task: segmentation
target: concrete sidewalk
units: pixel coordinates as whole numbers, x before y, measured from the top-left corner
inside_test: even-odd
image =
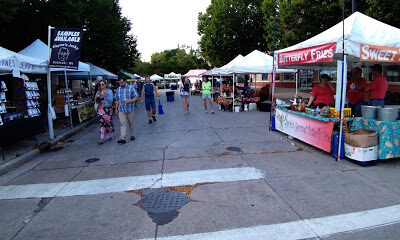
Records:
[[[157,122],[148,125],[144,108],[141,104],[135,112],[135,140],[122,145],[112,141],[99,146],[95,143],[99,137],[98,125],[94,123],[72,137],[73,141],[64,143],[62,150],[43,154],[24,165],[0,177],[0,210],[2,214],[0,221],[0,239],[207,239],[400,239],[398,212],[400,201],[400,164],[398,160],[384,161],[373,167],[363,168],[346,161],[336,162],[330,155],[295,140],[288,139],[284,134],[268,131],[268,113],[255,111],[235,113],[218,111],[214,114],[205,114],[200,96],[191,96],[191,116],[184,116],[180,96],[175,96],[175,102],[166,102],[166,95],[161,91],[165,115],[157,115]],[[188,203],[170,215],[162,216],[144,211],[139,206],[141,199],[161,187],[181,192],[188,196]],[[119,138],[119,122],[114,118],[116,133]],[[240,151],[230,151],[228,147],[239,147]],[[85,160],[99,158],[90,164]],[[332,226],[334,220],[339,223]]]

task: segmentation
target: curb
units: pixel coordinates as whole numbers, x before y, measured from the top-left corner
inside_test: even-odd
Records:
[[[97,117],[93,117],[93,118],[68,131],[67,132],[60,135],[54,139],[50,140],[44,144],[38,149],[33,149],[25,153],[20,156],[15,158],[0,165],[0,175],[4,174],[15,168],[16,168],[22,165],[36,157],[41,153],[42,153],[48,150],[53,145],[72,136],[78,132],[79,132],[90,125],[96,121],[97,121]]]

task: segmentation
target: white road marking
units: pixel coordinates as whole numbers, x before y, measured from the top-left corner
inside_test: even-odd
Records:
[[[235,229],[204,233],[163,237],[157,237],[158,240],[245,240],[256,240],[260,239],[277,240],[291,240],[311,238],[326,237],[333,234],[349,232],[353,232],[376,228],[400,223],[400,205],[394,205],[394,206],[358,212],[318,218],[301,220],[292,222]],[[150,240],[155,238],[151,238],[141,240]]]
[[[36,198],[62,196],[90,195],[135,190],[150,187],[156,188],[161,186],[161,181],[157,181],[162,177],[160,173],[155,175],[136,176],[93,180],[70,182],[20,185],[0,186],[0,199]],[[218,169],[189,171],[163,174],[162,186],[174,186],[191,185],[200,183],[215,182],[222,182],[239,181],[260,179],[264,178],[264,174],[258,169],[247,167],[242,168],[236,168]]]

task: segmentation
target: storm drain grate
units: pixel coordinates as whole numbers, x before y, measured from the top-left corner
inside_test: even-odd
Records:
[[[163,189],[159,189],[145,196],[139,203],[140,208],[150,213],[164,213],[177,210],[184,206],[188,201],[188,196],[180,192],[175,191],[171,191]]]
[[[236,152],[240,152],[242,150],[240,148],[236,147],[230,147],[226,148],[227,150]]]
[[[98,158],[91,158],[84,161],[87,163],[91,163],[101,160]]]

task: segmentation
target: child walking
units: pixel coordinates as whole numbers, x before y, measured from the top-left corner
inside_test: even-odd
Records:
[[[148,119],[149,117],[148,123],[150,124],[154,121],[156,121],[156,116],[155,118],[156,111],[154,95],[155,93],[159,100],[160,98],[156,89],[153,83],[150,82],[150,77],[146,75],[145,79],[145,83],[142,88],[141,99],[142,104],[144,99],[145,101],[145,106],[147,111]]]

